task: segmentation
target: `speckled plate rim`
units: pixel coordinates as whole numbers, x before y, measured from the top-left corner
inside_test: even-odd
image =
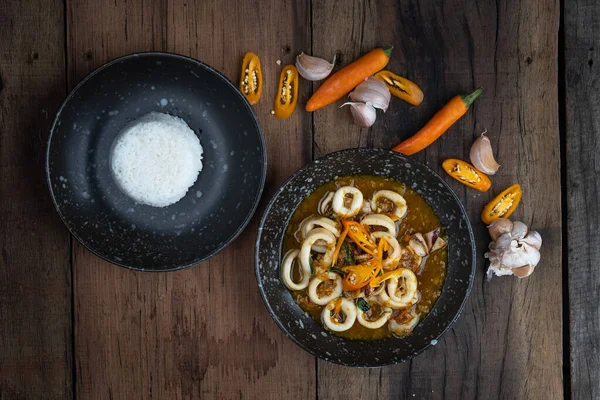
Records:
[[[73,88],[62,103],[56,114],[51,126],[46,148],[46,181],[54,207],[62,221],[69,231],[84,247],[97,256],[110,263],[127,269],[146,272],[166,272],[189,268],[199,264],[207,260],[222,251],[238,237],[248,225],[255,214],[261,199],[266,180],[267,166],[267,155],[264,134],[255,112],[247,100],[239,90],[236,85],[220,72],[207,64],[193,58],[174,53],[149,51],[133,53],[113,59],[92,71]],[[57,204],[55,195],[52,188],[50,174],[50,148],[54,132],[63,110],[81,87],[87,83],[90,79],[109,67],[129,59],[143,57],[166,57],[189,62],[207,70],[231,88],[236,95],[240,98],[251,116],[258,133],[260,149],[263,160],[259,186],[250,211],[238,229],[220,246],[205,256],[188,263],[160,270],[136,268],[119,261],[110,259],[95,249],[79,237],[75,230],[71,228]]]
[[[255,274],[261,298],[268,312],[277,325],[290,340],[308,353],[325,361],[349,367],[362,368],[379,368],[399,364],[414,358],[432,346],[430,342],[406,358],[396,362],[386,362],[373,364],[361,363],[352,364],[343,362],[337,359],[331,359],[320,353],[306,346],[289,333],[288,329],[279,319],[269,303],[260,278],[259,257],[259,251],[264,223],[273,206],[285,188],[298,176],[314,165],[316,161],[321,163],[328,158],[349,152],[362,151],[375,151],[409,163],[413,163],[426,170],[438,179],[442,186],[447,190],[458,205],[460,210],[464,217],[469,235],[469,241],[472,254],[469,281],[464,297],[456,314],[435,338],[437,342],[456,322],[460,317],[472,290],[476,268],[476,248],[473,229],[466,210],[458,197],[448,184],[434,171],[426,165],[420,162],[393,151],[373,148],[351,148],[330,153],[305,165],[292,174],[280,187],[270,200],[261,218],[255,243]],[[297,207],[298,203],[286,221],[285,226],[287,225]],[[428,319],[433,312],[429,312],[424,321]],[[279,247],[280,257],[282,243]],[[437,300],[433,308],[438,306]]]

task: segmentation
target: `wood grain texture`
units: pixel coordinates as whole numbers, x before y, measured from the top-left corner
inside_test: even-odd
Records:
[[[0,399],[72,399],[72,328],[71,305],[71,270],[69,262],[69,235],[53,208],[45,178],[45,158],[47,137],[53,117],[65,94],[63,3],[43,0],[17,2],[2,0],[0,4],[0,272]]]
[[[254,276],[254,244],[261,208],[247,229],[228,249],[198,267],[171,273],[138,273],[112,266],[89,253],[79,243],[74,246],[76,393],[81,398],[138,398],[142,399],[219,398],[309,398],[316,393],[315,359],[303,352],[284,336],[270,318],[260,299]],[[279,121],[270,116],[280,67],[275,62],[292,63],[294,55],[309,47],[310,33],[307,21],[308,2],[210,1],[172,1],[128,2],[67,0],[69,84],[71,88],[92,69],[115,57],[136,51],[163,50],[188,55],[208,63],[236,82],[243,54],[250,50],[260,55],[266,82],[262,100],[255,108],[266,136],[269,165],[265,200],[292,172],[311,158],[310,115],[297,113],[288,120]],[[308,93],[305,89],[301,94],[305,101]]]
[[[477,135],[487,128],[502,169],[493,179],[493,189],[484,194],[469,190],[455,181],[446,179],[466,205],[477,237],[478,263],[474,287],[462,317],[437,345],[408,363],[378,370],[349,369],[322,362],[318,364],[318,385],[320,398],[379,398],[562,398],[561,265],[560,171],[557,77],[559,6],[557,1],[506,2],[422,1],[355,1],[344,8],[333,2],[313,2],[313,54],[329,58],[335,51],[343,55],[343,65],[376,46],[395,45],[389,69],[418,83],[426,94],[424,103],[416,108],[394,98],[386,115],[380,113],[372,129],[359,129],[352,124],[348,111],[331,106],[314,113],[315,157],[348,147],[368,146],[389,148],[416,131],[451,97],[484,86],[484,92],[466,116],[459,121],[436,143],[415,157],[440,173],[443,159],[453,157],[467,159],[470,146]],[[522,204],[514,216],[539,230],[543,237],[542,262],[535,274],[527,279],[497,278],[488,283],[484,276],[486,265],[483,258],[489,239],[479,214],[483,206],[493,195],[514,182],[520,182],[525,192]]]
[[[600,104],[598,95],[600,70],[595,52],[600,50],[600,32],[597,28],[600,23],[600,4],[594,1],[584,0],[577,1],[569,0],[564,3],[565,65],[565,75],[558,78],[566,80],[566,151],[567,173],[568,275],[569,286],[571,393],[573,399],[600,398],[600,354],[598,350],[600,346],[600,308],[600,275],[597,262],[600,257],[600,235],[598,229],[600,221],[600,205],[598,199],[600,185],[598,155],[600,151]]]

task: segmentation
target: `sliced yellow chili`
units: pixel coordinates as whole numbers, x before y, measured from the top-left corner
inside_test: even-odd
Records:
[[[342,282],[342,286],[344,290],[356,290],[365,286],[378,274],[382,267],[379,259],[374,258],[358,265],[343,267],[342,270],[347,273]]]
[[[274,115],[278,118],[287,118],[292,115],[296,107],[298,99],[298,87],[299,77],[297,69],[294,65],[286,65],[281,72],[279,83],[274,106]]]
[[[447,159],[442,164],[444,171],[453,178],[467,186],[485,193],[491,186],[491,182],[487,175],[477,169],[472,165],[464,161],[456,159]]]
[[[262,94],[262,89],[263,79],[260,60],[258,56],[251,52],[249,52],[244,55],[240,78],[239,88],[250,104],[257,104]]]
[[[411,104],[416,105],[421,104],[424,96],[422,91],[414,82],[386,70],[382,70],[374,75],[375,78],[385,83],[391,94]]]
[[[363,226],[359,223],[355,221],[349,220],[342,220],[343,227],[348,228],[348,236],[364,251],[369,254],[373,256],[377,256],[377,247],[370,238],[370,236]]]
[[[514,184],[500,193],[484,207],[481,216],[483,223],[489,224],[499,218],[508,218],[514,211],[517,207],[522,197],[522,190],[519,184]]]

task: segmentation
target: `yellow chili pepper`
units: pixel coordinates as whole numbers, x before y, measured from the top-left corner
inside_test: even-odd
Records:
[[[357,265],[343,267],[342,269],[346,274],[342,282],[342,286],[344,290],[354,290],[359,289],[367,285],[381,270],[381,260],[374,258]]]
[[[522,190],[519,184],[514,184],[500,193],[485,206],[481,215],[482,221],[487,224],[491,224],[495,220],[499,218],[508,218],[514,211],[517,207],[522,197]]]
[[[349,230],[349,226],[346,225],[338,240],[332,258],[332,265],[336,265],[337,259],[338,259],[341,248],[342,245],[347,235]]]
[[[472,165],[464,161],[457,159],[447,159],[442,164],[444,171],[453,178],[465,185],[482,192],[486,192],[491,186],[491,182],[488,176],[478,170]]]
[[[386,70],[382,70],[374,75],[375,78],[385,83],[391,94],[411,104],[416,105],[421,104],[424,96],[421,90],[414,82]]]
[[[262,88],[263,80],[260,60],[258,56],[251,52],[249,52],[244,55],[240,78],[239,88],[250,104],[257,104],[262,94]]]
[[[294,65],[286,65],[281,72],[279,83],[274,106],[274,115],[278,118],[288,118],[295,110],[298,99],[298,86],[299,78],[298,71]]]

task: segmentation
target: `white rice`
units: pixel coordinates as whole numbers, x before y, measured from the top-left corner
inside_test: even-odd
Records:
[[[132,123],[120,134],[113,147],[111,158],[111,166],[115,177],[122,190],[137,202],[157,207],[164,207],[175,203],[184,197],[189,188],[193,185],[202,169],[202,159],[203,149],[197,136],[182,119],[163,113],[151,112]]]

